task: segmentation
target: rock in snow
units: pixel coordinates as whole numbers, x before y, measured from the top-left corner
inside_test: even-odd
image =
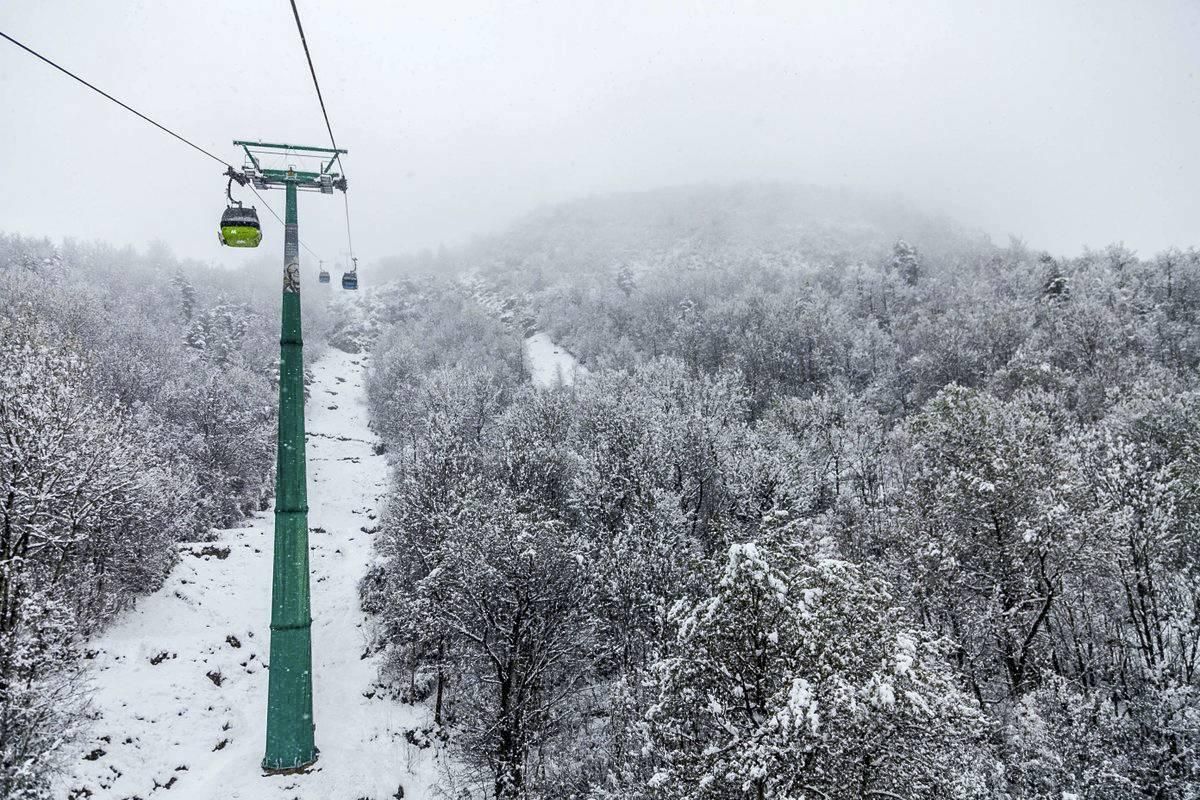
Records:
[[[526,338],[524,343],[526,367],[530,374],[530,381],[537,386],[548,387],[559,385],[572,385],[578,376],[586,375],[587,370],[579,364],[572,354],[554,343],[546,333],[538,332]]]

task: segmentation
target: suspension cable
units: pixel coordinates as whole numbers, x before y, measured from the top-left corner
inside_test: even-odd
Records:
[[[303,29],[297,5],[295,0],[290,0],[291,6],[310,72],[333,149],[338,150],[336,141],[316,73],[315,68]],[[348,245],[351,260],[356,273],[356,263],[353,250],[349,209],[347,192],[343,190]],[[341,153],[335,153],[335,158],[344,175],[345,169],[340,159]]]
[[[334,150],[338,149],[317,77],[300,18],[299,12],[295,0],[290,0],[291,6],[314,85],[327,129]],[[336,159],[340,166],[340,154],[335,154]]]
[[[343,195],[345,210],[346,226],[349,252],[353,267],[353,271],[357,272],[357,260],[354,256],[354,253],[351,234],[350,215],[348,203],[348,193],[343,191]]]
[[[171,130],[148,116],[140,112],[50,59],[0,30],[0,36],[13,44],[63,73],[143,120],[208,157],[220,163],[231,170],[235,170],[233,165]],[[284,221],[251,184],[250,188],[271,214],[284,226]],[[319,257],[310,247],[301,240],[299,244],[315,257]]]
[[[212,159],[232,169],[232,165],[212,153],[171,130],[104,91],[0,30],[0,36],[106,98],[173,137]]]
[[[251,185],[248,186],[258,199],[262,202],[264,206],[280,224],[286,227],[285,222],[262,195]],[[311,255],[319,260],[321,258],[302,240],[298,240],[300,245]]]

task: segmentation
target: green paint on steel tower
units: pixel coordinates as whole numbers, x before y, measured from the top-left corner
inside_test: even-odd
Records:
[[[286,205],[279,389],[279,410],[271,626],[266,747],[262,768],[271,771],[299,769],[317,760],[312,709],[311,628],[305,446],[303,353],[300,297],[296,182],[286,181]]]

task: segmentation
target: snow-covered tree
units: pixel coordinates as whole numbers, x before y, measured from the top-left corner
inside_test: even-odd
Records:
[[[954,638],[962,648],[958,660],[981,705],[1021,694],[1035,685],[1047,663],[1047,635],[1053,609],[1062,596],[1064,574],[1072,567],[1083,533],[1068,504],[1076,488],[1069,479],[1051,421],[1031,403],[1003,403],[986,394],[951,386],[934,399],[912,423],[902,526],[910,538],[895,541],[916,580],[915,591],[922,617],[936,632]]]
[[[636,279],[632,271],[627,263],[623,263],[617,268],[616,279],[616,285],[625,296],[629,297],[637,287]]]
[[[642,722],[644,766],[638,796],[670,798],[826,798],[888,796],[955,797],[983,795],[985,763],[971,764],[970,753],[978,757],[979,718],[957,686],[938,644],[907,621],[885,585],[859,567],[824,551],[828,543],[812,542],[813,530],[773,515],[765,521],[760,539],[730,545],[723,569],[707,595],[695,601],[680,600],[671,611],[677,637],[650,672],[658,695]]]
[[[38,321],[27,318],[0,319],[0,756],[3,760],[0,782],[6,797],[32,798],[44,796],[60,749],[76,729],[81,711],[76,650],[79,635],[131,603],[134,596],[159,586],[174,559],[173,540],[188,531],[188,516],[173,519],[172,470],[129,424],[130,419],[112,404],[99,401],[91,394],[92,374],[71,344],[55,341]]]
[[[921,260],[916,248],[910,243],[902,238],[895,242],[892,255],[887,267],[903,279],[910,286],[916,285],[921,275]]]
[[[397,537],[395,560],[420,559],[423,569],[417,569],[412,585],[394,584],[392,599],[411,619],[400,631],[410,647],[436,639],[437,648],[419,648],[415,657],[456,677],[452,713],[464,762],[486,769],[495,798],[522,798],[530,781],[532,751],[543,744],[572,712],[572,697],[588,669],[590,644],[583,548],[564,525],[522,510],[518,498],[489,492],[486,496],[462,498],[432,523],[439,529],[427,552],[410,551],[407,537]]]

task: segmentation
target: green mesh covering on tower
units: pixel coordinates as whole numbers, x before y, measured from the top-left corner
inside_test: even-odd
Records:
[[[262,768],[273,771],[300,768],[316,760],[312,709],[311,628],[305,448],[303,351],[299,283],[298,233],[295,184],[289,182],[286,188],[285,261],[282,305],[280,383],[270,651],[266,749]]]

